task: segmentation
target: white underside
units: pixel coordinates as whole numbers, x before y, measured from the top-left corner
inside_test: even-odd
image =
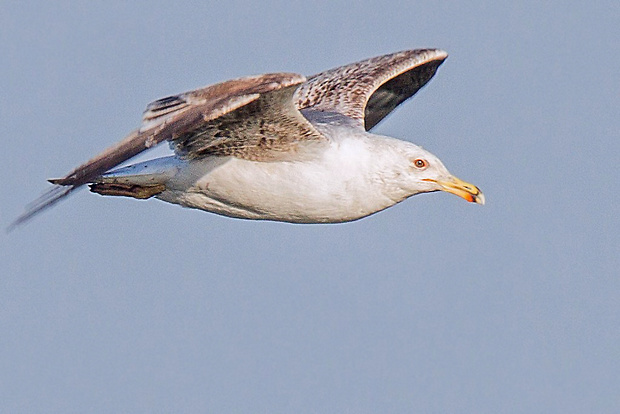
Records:
[[[361,135],[334,141],[317,150],[316,154],[297,161],[258,162],[229,157],[209,157],[193,161],[182,160],[175,156],[157,159],[105,174],[103,181],[142,184],[164,183],[167,189],[155,197],[165,201],[232,217],[304,223],[334,223],[355,220],[384,209],[412,195],[397,186],[390,185],[389,180],[381,174],[382,164],[381,153],[376,151],[378,138],[369,139]],[[389,144],[395,142],[412,145],[385,137]],[[386,165],[393,161],[386,159]]]
[[[157,196],[163,200],[232,217],[306,223],[345,222],[361,218],[388,207],[402,199],[394,200],[387,196],[380,185],[369,185],[369,178],[357,166],[365,161],[358,158],[353,165],[332,152],[328,157],[312,161],[258,162],[233,158],[223,159],[206,159],[188,164],[186,170],[172,178],[167,184],[167,190]]]

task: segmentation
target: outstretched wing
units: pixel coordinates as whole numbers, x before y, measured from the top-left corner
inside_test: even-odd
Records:
[[[305,79],[301,74],[277,73],[242,78],[213,85],[176,96],[164,98],[149,104],[144,114],[141,128],[129,134],[126,138],[75,169],[62,178],[50,180],[55,186],[27,207],[27,211],[14,222],[11,227],[21,224],[46,208],[51,206],[78,188],[138,154],[164,141],[173,141],[177,153],[188,158],[197,158],[212,154],[227,155],[256,160],[268,160],[273,159],[302,140],[322,140],[323,138],[297,110],[292,99],[294,91]]]
[[[370,130],[401,103],[411,97],[427,83],[447,56],[446,52],[436,49],[420,49],[400,52],[372,58],[326,71],[310,77],[296,92],[298,109],[310,109],[328,112],[336,112],[359,121],[364,130]]]
[[[241,108],[255,101],[264,101],[259,97],[281,90],[286,90],[299,84],[305,80],[302,75],[286,73],[276,73],[247,77],[228,81],[178,95],[161,99],[148,105],[144,114],[141,128],[133,132],[123,140],[72,171],[61,179],[50,180],[53,184],[66,185],[81,185],[89,182],[94,178],[126,161],[136,155],[164,141],[173,141],[200,133],[203,127],[228,114],[233,114]],[[259,118],[259,108],[251,114]],[[203,139],[209,139],[202,133]]]

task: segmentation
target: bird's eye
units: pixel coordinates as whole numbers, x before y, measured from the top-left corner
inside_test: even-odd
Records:
[[[419,158],[419,159],[414,160],[414,164],[416,168],[421,169],[428,167],[428,163],[426,160],[422,159]]]

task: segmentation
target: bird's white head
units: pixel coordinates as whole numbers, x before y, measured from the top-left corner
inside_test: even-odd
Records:
[[[408,143],[403,143],[407,146],[401,154],[405,155],[400,166],[401,185],[413,195],[424,192],[445,191],[459,196],[470,202],[474,202],[482,205],[486,202],[484,196],[479,188],[452,175],[443,164],[439,158],[421,147]]]

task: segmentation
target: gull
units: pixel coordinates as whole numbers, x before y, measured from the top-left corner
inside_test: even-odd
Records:
[[[21,224],[87,183],[92,192],[108,196],[122,196],[144,199],[153,197],[167,202],[235,218],[303,223],[336,223],[353,221],[383,210],[416,194],[443,191],[455,194],[470,202],[484,204],[484,196],[477,187],[453,176],[436,156],[414,143],[368,132],[400,104],[414,95],[430,80],[448,55],[437,49],[416,49],[375,57],[322,72],[308,78],[294,73],[273,73],[235,79],[158,100],[148,105],[144,113],[141,126],[121,141],[72,171],[62,178],[48,180],[55,186],[30,205],[12,226]],[[174,155],[118,168],[123,162],[166,140],[174,151]]]

